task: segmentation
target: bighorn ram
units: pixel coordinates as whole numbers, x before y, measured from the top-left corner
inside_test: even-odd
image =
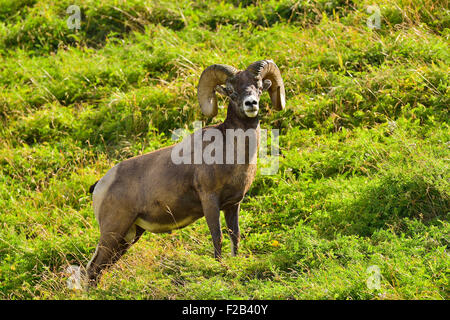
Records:
[[[173,152],[178,144],[126,160],[118,164],[108,171],[105,176],[89,189],[93,194],[93,209],[101,231],[99,242],[94,255],[86,269],[87,276],[91,284],[96,284],[103,269],[118,260],[132,244],[136,242],[145,230],[160,233],[184,227],[204,216],[210,230],[217,260],[221,258],[222,234],[220,223],[220,210],[224,210],[225,218],[232,244],[232,256],[236,255],[240,236],[238,217],[241,201],[251,185],[256,173],[256,147],[249,148],[250,142],[245,141],[245,149],[239,149],[234,145],[235,137],[226,134],[230,130],[239,130],[246,133],[249,140],[254,139],[258,147],[260,132],[258,114],[260,97],[263,91],[268,90],[273,105],[278,111],[285,107],[285,90],[279,69],[272,60],[263,60],[252,63],[245,71],[240,71],[230,66],[218,64],[212,65],[205,69],[200,78],[198,88],[198,99],[202,112],[209,117],[217,115],[217,104],[216,91],[230,99],[226,120],[221,124],[203,128],[187,138],[191,138],[200,131],[205,137],[212,129],[223,133],[222,151],[224,159],[245,152],[245,160],[242,164],[218,162],[206,164],[197,162],[193,150],[189,157],[190,163],[173,163]],[[200,147],[205,148],[204,139]]]

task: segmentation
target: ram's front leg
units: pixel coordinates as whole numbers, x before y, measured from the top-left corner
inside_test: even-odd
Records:
[[[217,260],[221,260],[222,235],[221,227],[220,222],[220,211],[218,201],[216,196],[212,195],[205,195],[201,197],[201,201],[204,214],[207,223],[211,234],[214,247],[214,255]]]
[[[236,256],[238,251],[238,247],[240,239],[239,219],[240,203],[238,203],[224,210],[226,223],[227,225],[228,231],[232,244],[232,256]]]

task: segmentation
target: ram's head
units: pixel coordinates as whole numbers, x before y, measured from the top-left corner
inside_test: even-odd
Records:
[[[259,102],[261,94],[266,90],[269,92],[272,103],[275,109],[280,110],[284,108],[285,104],[285,91],[283,81],[279,70],[276,64],[271,60],[263,60],[252,63],[245,70],[240,71],[231,66],[219,64],[215,64],[210,66],[204,70],[199,81],[198,92],[199,103],[202,111],[207,117],[214,117],[217,113],[217,101],[216,92],[226,96],[230,99],[230,103],[240,118],[253,118],[257,116],[259,111]]]

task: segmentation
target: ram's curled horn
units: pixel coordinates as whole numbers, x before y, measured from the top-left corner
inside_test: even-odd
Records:
[[[215,92],[215,87],[218,85],[222,85],[226,83],[227,79],[234,76],[238,71],[238,70],[231,66],[220,64],[215,64],[206,68],[203,72],[200,78],[198,88],[198,98],[201,109],[204,115],[208,117],[213,117],[217,115],[218,108],[217,107],[217,98]]]
[[[246,69],[256,76],[261,77],[262,80],[269,79],[272,83],[272,84],[268,91],[273,105],[276,110],[284,109],[285,105],[285,90],[284,85],[279,68],[277,66],[272,60],[262,60],[253,63]]]

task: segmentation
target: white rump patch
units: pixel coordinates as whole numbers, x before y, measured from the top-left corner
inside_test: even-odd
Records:
[[[117,171],[117,166],[115,166],[109,170],[99,181],[95,187],[93,193],[93,207],[95,216],[98,222],[98,217],[100,208],[104,198],[110,186],[113,182],[115,178]]]

